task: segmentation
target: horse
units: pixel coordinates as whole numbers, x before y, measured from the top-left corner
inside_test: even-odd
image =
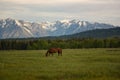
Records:
[[[53,53],[58,53],[58,57],[60,54],[62,57],[62,49],[60,48],[50,48],[46,53],[46,57],[52,55],[53,57]]]

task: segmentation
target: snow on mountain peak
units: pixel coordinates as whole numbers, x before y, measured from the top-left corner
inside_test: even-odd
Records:
[[[45,22],[40,23],[41,27],[46,30],[55,31],[56,30],[56,26],[55,28],[54,25],[56,23],[52,23],[47,21]]]
[[[99,29],[103,29],[103,28],[105,29],[112,28],[115,26],[107,24],[96,23],[92,23],[85,21],[75,20],[77,19],[71,20],[66,20],[68,19],[63,20],[59,20],[51,23],[52,22],[45,21],[47,22],[34,23],[28,22],[21,20],[17,20],[9,18],[5,19],[0,19],[0,38],[7,38],[9,35],[9,37],[13,38],[17,36],[15,35],[20,35],[17,37],[37,37],[50,36],[54,36],[67,35],[81,32],[89,30]],[[8,36],[4,36],[4,35],[8,34]]]
[[[69,20],[65,19],[60,21],[62,23],[69,23]]]
[[[51,31],[55,31],[57,28],[53,26],[43,25],[42,23],[42,28],[44,28],[46,30]]]
[[[0,22],[1,23],[0,25],[3,29],[5,27],[6,23],[6,22],[3,18]]]
[[[9,18],[7,18],[6,21],[13,21],[15,19]]]
[[[21,26],[21,23],[17,20],[15,20],[16,24],[19,26]]]
[[[81,21],[80,20],[79,25],[83,27],[84,25],[84,27],[88,25],[87,24],[85,21]]]

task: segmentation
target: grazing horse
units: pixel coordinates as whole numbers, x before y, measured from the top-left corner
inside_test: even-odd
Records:
[[[46,52],[46,56],[48,56],[52,55],[53,57],[53,53],[58,53],[58,57],[60,54],[62,57],[62,49],[60,48],[51,48]]]

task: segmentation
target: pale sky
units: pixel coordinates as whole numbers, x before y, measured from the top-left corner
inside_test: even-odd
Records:
[[[35,22],[41,22],[48,21],[52,22],[57,20],[70,19],[75,19],[87,21],[92,22],[109,23],[109,24],[118,25],[120,26],[120,0],[0,0],[0,19],[8,18],[12,18],[15,19],[28,21]]]

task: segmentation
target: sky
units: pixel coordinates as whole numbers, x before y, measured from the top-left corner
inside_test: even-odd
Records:
[[[69,20],[75,19],[83,21],[96,22],[112,24],[118,26],[120,26],[120,0],[0,0],[0,19],[11,18],[19,20],[23,20],[33,22],[41,22],[48,21],[52,22],[58,20],[71,19]]]

